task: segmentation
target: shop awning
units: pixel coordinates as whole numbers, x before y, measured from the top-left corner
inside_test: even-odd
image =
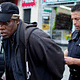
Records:
[[[50,4],[54,4],[65,3],[72,2],[76,2],[80,1],[80,0],[42,0],[43,3]]]

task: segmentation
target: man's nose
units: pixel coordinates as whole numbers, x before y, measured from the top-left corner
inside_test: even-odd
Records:
[[[76,25],[76,23],[73,23],[73,25]]]
[[[5,29],[5,25],[0,25],[0,30],[1,30]]]

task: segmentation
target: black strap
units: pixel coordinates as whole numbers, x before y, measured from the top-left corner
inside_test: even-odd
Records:
[[[27,33],[29,34],[25,34],[25,58],[26,66],[26,70],[27,80],[30,78],[31,74],[31,72],[29,70],[28,61],[27,56],[28,52],[28,48],[30,36],[34,30],[39,29],[35,27],[31,27],[27,29]]]
[[[25,50],[25,55],[27,54],[27,50],[28,46],[27,46],[29,42],[29,39],[31,34],[34,30],[39,29],[35,27],[31,27],[27,29],[27,36],[25,33],[25,46],[26,52]],[[27,56],[25,56],[25,60],[26,62],[27,60]]]
[[[25,58],[26,66],[26,70],[27,80],[29,79],[31,74],[29,70],[27,57],[28,52],[27,54],[28,50],[27,52],[28,46],[27,47],[31,33],[35,30],[38,29],[38,28],[34,26],[32,28],[32,24],[26,24],[22,23],[22,21],[19,22],[21,23],[17,26],[19,27],[17,31],[17,43],[16,52],[19,47],[19,39],[20,37],[23,42],[25,46]],[[22,37],[19,36],[23,36],[24,35],[24,39],[25,38],[24,40]],[[24,33],[23,35],[19,33]],[[25,44],[24,42],[25,40]],[[22,27],[21,28],[21,26],[22,26]]]

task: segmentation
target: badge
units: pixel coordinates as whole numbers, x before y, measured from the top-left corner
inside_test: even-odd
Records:
[[[79,45],[80,47],[80,44]]]
[[[2,12],[2,9],[0,4],[0,12]]]

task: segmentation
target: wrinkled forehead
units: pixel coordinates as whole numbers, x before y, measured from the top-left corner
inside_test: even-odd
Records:
[[[76,12],[71,12],[71,17],[80,17],[80,11],[74,11]]]

